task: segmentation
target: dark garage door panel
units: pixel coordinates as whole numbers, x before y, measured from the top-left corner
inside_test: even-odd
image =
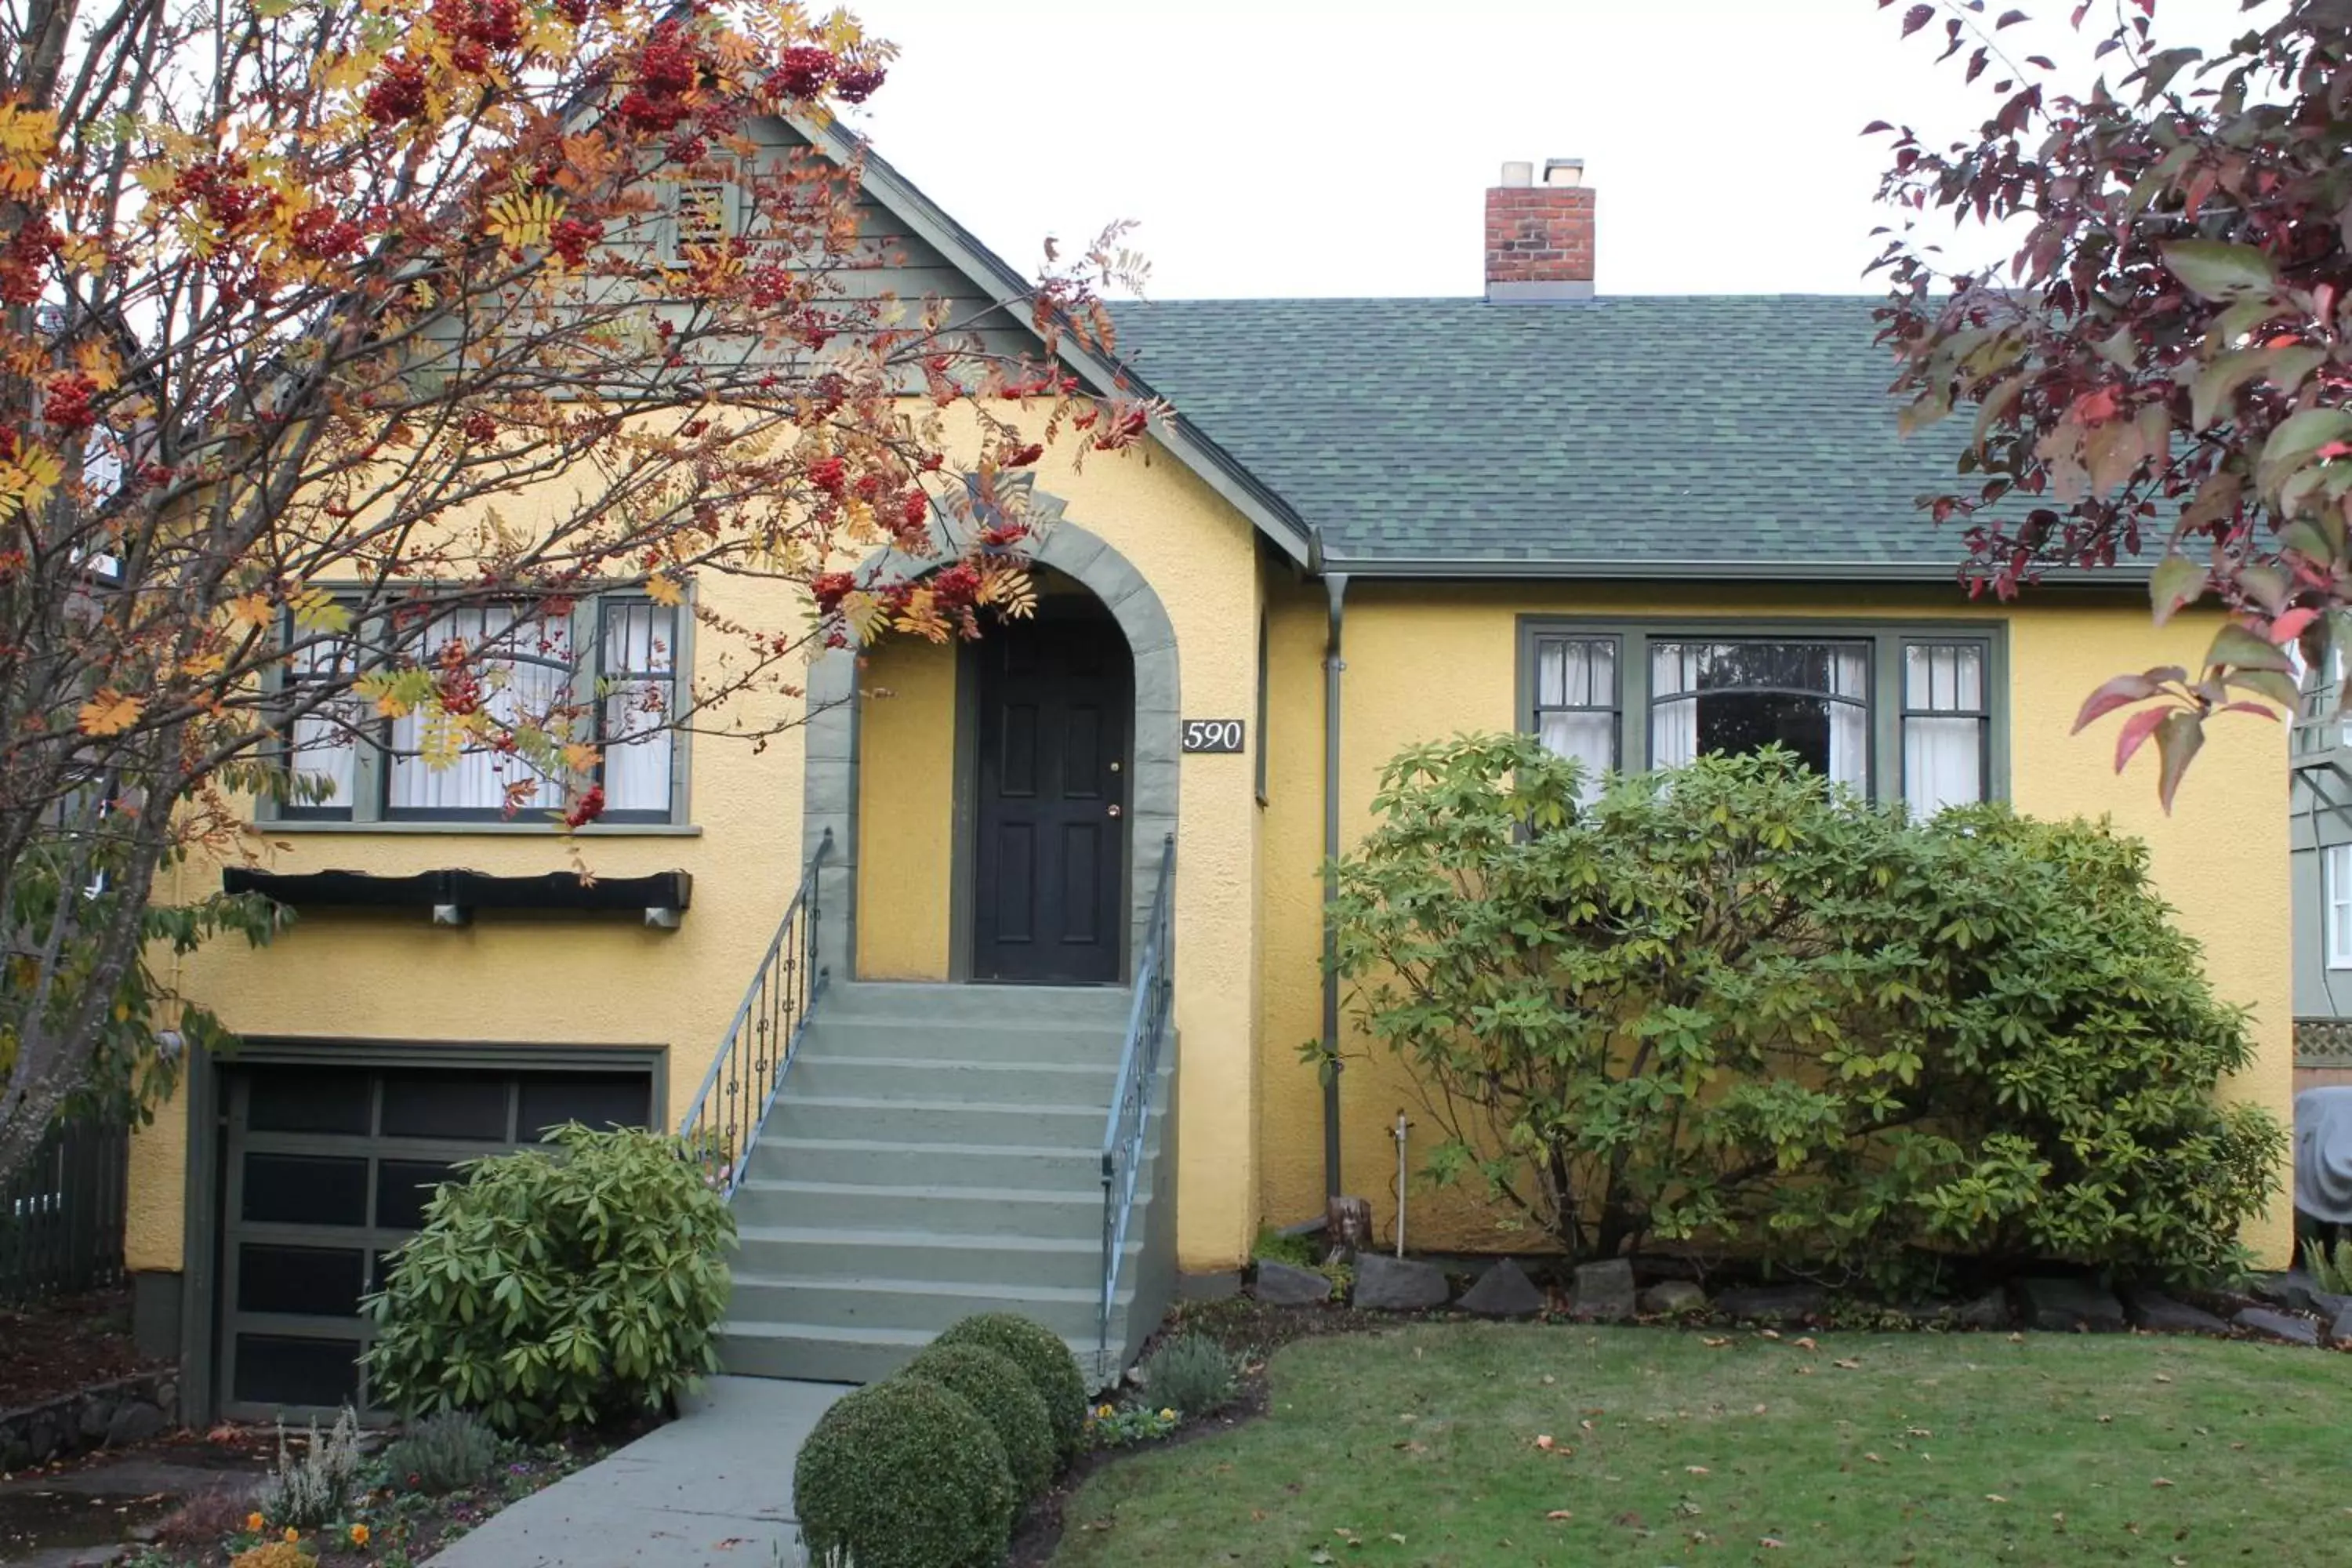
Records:
[[[647,1068],[473,1069],[440,1067],[325,1067],[299,1066],[233,1068],[227,1075],[228,1133],[223,1192],[220,1404],[224,1415],[249,1419],[372,1403],[358,1358],[373,1331],[359,1311],[360,1297],[381,1287],[388,1258],[422,1222],[424,1206],[457,1164],[541,1141],[543,1130],[573,1119],[593,1125],[645,1125],[652,1114],[652,1076]]]

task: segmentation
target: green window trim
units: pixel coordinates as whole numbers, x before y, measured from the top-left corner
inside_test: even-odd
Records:
[[[1866,774],[1872,797],[1889,805],[1904,800],[1904,720],[1916,712],[1906,701],[1905,655],[1912,644],[1955,645],[1980,648],[1983,661],[1983,706],[1972,710],[1937,710],[1940,717],[1979,717],[1983,725],[1982,775],[1985,800],[2007,800],[2010,792],[2009,678],[2006,624],[1996,620],[1741,618],[1659,616],[1622,617],[1521,616],[1517,626],[1516,722],[1524,732],[1539,733],[1544,710],[1612,714],[1616,767],[1626,772],[1652,767],[1651,646],[1655,643],[1768,641],[1867,644],[1868,671],[1865,693],[1870,738]],[[1613,692],[1549,710],[1538,705],[1537,684],[1538,652],[1544,640],[1563,638],[1607,645],[1615,677]]]
[[[564,830],[535,807],[509,816],[497,810],[391,806],[390,726],[382,724],[378,740],[353,742],[350,769],[351,798],[347,805],[296,805],[270,796],[256,801],[255,822],[274,831],[306,832],[556,834]],[[626,583],[575,600],[569,619],[569,642],[576,652],[570,700],[593,717],[601,742],[611,687],[604,666],[608,609],[653,604],[639,585]],[[668,804],[664,809],[608,812],[604,817],[576,831],[612,835],[697,833],[688,811],[693,725],[678,724],[669,731]],[[671,616],[668,686],[673,714],[689,698],[697,621],[689,595]],[[335,598],[354,599],[360,589],[325,583],[320,588]],[[302,678],[273,671],[270,683],[278,690]],[[271,749],[281,763],[286,755],[281,744]]]

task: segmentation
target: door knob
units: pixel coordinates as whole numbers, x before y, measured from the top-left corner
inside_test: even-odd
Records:
[[[1108,806],[1108,815],[1114,819],[1121,816],[1121,807],[1116,804]]]

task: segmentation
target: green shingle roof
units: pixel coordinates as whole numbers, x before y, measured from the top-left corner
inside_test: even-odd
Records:
[[[1951,485],[1958,430],[1945,426],[1907,440],[1896,432],[1890,353],[1873,341],[1872,301],[1853,297],[1610,297],[1584,302],[1492,304],[1478,299],[1176,300],[1116,306],[1122,356],[1189,421],[1320,531],[1333,566],[1703,573],[1722,576],[1855,575],[1949,579],[1965,553],[1958,524],[1937,528],[1914,504],[1921,494]]]

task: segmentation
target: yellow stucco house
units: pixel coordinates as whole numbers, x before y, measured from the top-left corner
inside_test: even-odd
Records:
[[[204,952],[180,978],[248,1041],[235,1061],[202,1063],[134,1148],[130,1247],[144,1336],[183,1355],[188,1410],[248,1415],[364,1398],[356,1305],[451,1162],[512,1146],[562,1118],[722,1126],[744,1242],[725,1354],[739,1370],[845,1378],[875,1374],[957,1315],[994,1305],[1032,1312],[1113,1358],[1147,1331],[1177,1275],[1234,1270],[1261,1226],[1318,1215],[1328,1190],[1363,1194],[1391,1227],[1399,1085],[1378,1068],[1350,1070],[1329,1104],[1297,1047],[1349,1026],[1323,977],[1322,858],[1362,834],[1379,767],[1408,742],[1516,726],[1601,764],[1634,770],[1772,738],[1856,788],[1917,805],[2000,796],[2039,815],[2105,814],[2153,843],[2159,876],[2226,995],[2255,1008],[2262,1064],[2232,1089],[2285,1117],[2290,1071],[2284,772],[2276,735],[2249,722],[2219,732],[2168,817],[2147,778],[2111,773],[2109,735],[2067,732],[2082,696],[2112,672],[2195,658],[2210,627],[2152,628],[2145,594],[2129,583],[2052,587],[2009,605],[1969,599],[1955,583],[1958,542],[1915,511],[1948,454],[1896,437],[1867,302],[1857,299],[1609,297],[1593,289],[1594,200],[1576,164],[1510,165],[1487,200],[1485,295],[1448,300],[1177,300],[1121,309],[1126,366],[1180,410],[1141,456],[1038,473],[1040,616],[971,646],[831,653],[812,671],[807,723],[763,750],[681,739],[634,750],[583,848],[600,880],[583,891],[551,826],[499,817],[487,774],[418,770],[399,742],[337,759],[333,798],[272,819],[265,885],[303,917],[267,952]],[[866,163],[867,213],[927,289],[1011,300],[1020,279],[878,158]],[[653,603],[618,596],[584,610],[574,634],[599,671],[656,683],[693,679],[691,630]],[[1521,1245],[1471,1205],[1412,1197],[1412,1239],[1427,1247]],[[1161,1054],[1122,1080],[1122,1051],[1166,998]],[[762,1079],[791,1041],[798,1054],[754,1147]],[[2252,1242],[2275,1261],[2287,1247],[2284,1200]],[[1118,367],[1072,350],[1072,370],[1103,388]],[[1778,670],[1768,693],[1739,674],[1761,647]]]

